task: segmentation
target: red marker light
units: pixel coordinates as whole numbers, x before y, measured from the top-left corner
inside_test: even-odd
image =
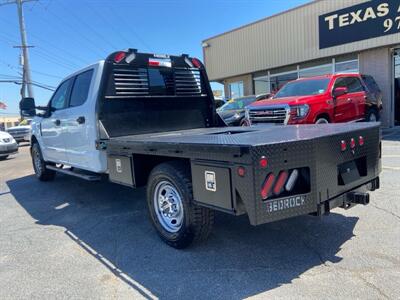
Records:
[[[270,173],[267,177],[262,186],[261,192],[261,196],[263,200],[267,199],[273,184],[275,180],[275,177],[273,173]]]
[[[160,64],[160,62],[159,61],[149,60],[149,66],[159,66]]]
[[[241,166],[237,168],[237,173],[240,177],[244,177],[246,172],[245,168],[242,166]]]
[[[201,68],[201,64],[199,60],[195,58],[193,58],[192,61],[193,65],[197,68]]]
[[[273,191],[275,195],[279,195],[282,191],[286,182],[288,177],[288,173],[285,171],[281,171],[279,174],[275,185]]]
[[[356,143],[354,139],[355,138],[351,138],[350,145],[351,149],[354,149],[356,147]]]
[[[341,143],[341,149],[342,153],[344,151],[346,151],[347,147],[346,141],[342,140]]]
[[[262,156],[259,163],[261,168],[266,168],[268,166],[268,162],[267,158],[263,156],[263,158]]]
[[[362,146],[363,146],[365,141],[364,142],[364,137],[363,136],[359,136],[359,145]]]
[[[125,52],[118,52],[114,57],[114,61],[115,63],[119,63],[125,58],[126,54]]]

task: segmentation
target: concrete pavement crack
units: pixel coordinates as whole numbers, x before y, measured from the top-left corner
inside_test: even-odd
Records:
[[[393,216],[399,220],[400,220],[400,216],[394,213],[393,212],[386,209],[373,204],[371,204],[373,207],[377,209],[385,212]]]

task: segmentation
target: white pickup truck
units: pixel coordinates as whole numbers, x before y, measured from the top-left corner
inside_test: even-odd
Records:
[[[256,225],[305,214],[324,215],[336,207],[349,208],[356,204],[369,204],[369,192],[379,188],[379,174],[381,169],[380,148],[380,131],[378,123],[325,125],[285,126],[271,128],[227,127],[216,112],[214,100],[204,67],[200,61],[187,55],[175,56],[140,53],[133,49],[112,53],[108,58],[67,77],[58,87],[46,107],[36,107],[33,98],[22,98],[20,106],[22,116],[34,117],[32,122],[31,151],[34,170],[38,178],[43,181],[53,180],[57,171],[89,180],[99,180],[104,173],[113,182],[132,187],[147,186],[147,202],[152,222],[161,238],[169,245],[178,248],[185,248],[194,241],[207,237],[211,229],[215,210],[237,215],[247,214],[251,224]]]

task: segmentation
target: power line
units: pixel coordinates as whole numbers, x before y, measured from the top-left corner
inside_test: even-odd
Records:
[[[151,51],[151,49],[149,46],[140,36],[134,29],[132,25],[127,23],[124,18],[121,17],[113,8],[111,6],[107,8],[112,12],[112,14],[115,16],[123,23],[125,27],[130,29],[130,30],[135,36],[138,41],[149,51]]]
[[[72,10],[68,7],[64,6],[69,12],[69,16],[70,15],[76,19],[74,20],[76,20],[82,24],[91,31],[97,36],[104,42],[108,44],[111,48],[117,49],[117,47],[106,38],[108,37],[105,37],[93,28],[90,24],[86,22],[81,18],[78,17],[73,10]],[[62,2],[58,3],[61,4],[61,3]],[[60,5],[62,6],[64,5]]]
[[[102,57],[106,55],[99,50],[102,46],[92,41],[91,39],[83,34],[79,28],[72,28],[72,23],[71,25],[70,19],[67,23],[64,19],[63,21],[63,16],[60,16],[50,10],[47,10],[48,13],[53,15],[58,21],[57,26],[64,32],[68,34],[68,32],[62,27],[61,27],[60,23],[64,24],[66,28],[71,28],[73,31],[75,36],[78,35],[82,37],[84,41],[92,47],[92,50],[98,53],[102,53],[99,55]],[[104,50],[104,48],[101,50],[107,53],[109,51]],[[39,4],[41,4],[40,1]]]

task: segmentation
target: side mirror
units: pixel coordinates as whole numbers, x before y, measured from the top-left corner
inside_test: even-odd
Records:
[[[348,89],[345,87],[338,87],[333,90],[333,97],[336,98],[340,96],[344,95],[348,93]]]
[[[35,102],[34,98],[22,98],[19,104],[21,116],[24,117],[32,117],[36,115],[36,111]]]

